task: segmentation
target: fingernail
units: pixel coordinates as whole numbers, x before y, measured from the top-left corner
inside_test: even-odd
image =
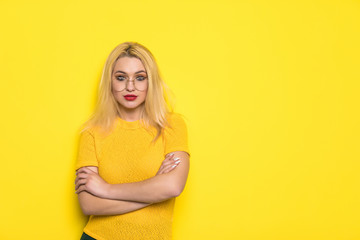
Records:
[[[181,159],[178,157],[176,158],[172,159],[175,161]]]
[[[175,164],[177,164],[181,162],[180,160],[178,161],[176,161]]]
[[[176,167],[178,165],[173,165],[172,168]]]

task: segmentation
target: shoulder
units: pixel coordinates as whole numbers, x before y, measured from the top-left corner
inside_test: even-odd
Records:
[[[87,135],[94,136],[94,128],[90,128],[89,127],[85,128],[81,130],[80,130],[79,134],[81,135],[79,136],[85,136]]]
[[[165,127],[164,133],[165,145],[165,152],[167,153],[175,151],[182,151],[189,152],[187,140],[188,137],[187,132],[187,127],[183,115],[178,113],[172,113],[168,115],[168,122],[169,126]]]
[[[81,130],[80,133],[81,136],[84,135],[93,137],[94,139],[98,139],[100,140],[105,138],[109,136],[114,131],[104,131],[104,129],[102,127],[98,126],[87,126]]]
[[[169,124],[165,126],[165,132],[182,132],[187,131],[187,124],[186,124],[184,116],[182,114],[174,112],[170,112],[172,113],[168,113],[167,118],[167,124]]]
[[[91,127],[87,127],[89,128],[84,128],[80,130],[79,135],[81,139],[93,139],[91,140],[100,139],[98,138],[102,135],[100,135],[98,130],[95,129],[97,128]]]
[[[167,117],[167,120],[170,125],[175,124],[185,124],[184,117],[182,114],[175,112],[170,112],[169,114],[168,112],[166,119]]]

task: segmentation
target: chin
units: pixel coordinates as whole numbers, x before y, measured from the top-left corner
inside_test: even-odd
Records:
[[[126,109],[135,109],[144,105],[144,102],[140,103],[132,102],[122,102],[118,103],[121,104],[119,105]]]

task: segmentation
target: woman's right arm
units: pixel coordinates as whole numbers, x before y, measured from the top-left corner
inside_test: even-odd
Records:
[[[123,214],[137,210],[148,206],[153,203],[136,202],[132,201],[116,200],[100,198],[89,193],[85,191],[81,191],[83,192],[78,193],[78,199],[82,210],[85,215],[118,215]],[[171,155],[168,155],[162,163],[156,175],[167,173],[174,169],[173,167],[173,160]],[[98,167],[92,166],[86,166],[91,170],[98,173]]]
[[[123,214],[143,208],[151,204],[152,203],[135,202],[131,201],[113,200],[100,198],[89,193],[85,191],[83,191],[78,194],[78,199],[82,210],[85,215],[116,215]],[[98,167],[92,166],[86,166],[91,170],[98,173]]]
[[[123,214],[143,208],[151,204],[152,203],[144,203],[127,201],[115,200],[105,199],[94,196],[87,192],[84,191],[78,194],[79,202],[82,210],[85,215],[119,215]]]

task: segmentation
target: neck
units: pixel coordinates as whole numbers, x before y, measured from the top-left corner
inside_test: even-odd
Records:
[[[126,121],[135,121],[140,119],[140,117],[141,109],[138,107],[139,108],[131,109],[120,108],[120,112],[122,117],[120,117]]]

